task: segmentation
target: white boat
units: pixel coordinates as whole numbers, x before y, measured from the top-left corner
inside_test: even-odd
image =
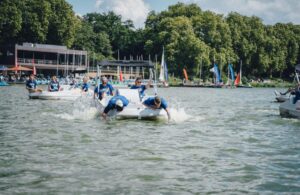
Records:
[[[45,91],[39,92],[29,93],[29,98],[32,99],[52,100],[75,100],[80,97],[81,97],[82,93],[81,94],[81,89],[77,88],[73,88],[72,86],[66,85],[62,85],[60,91],[53,92]]]
[[[277,102],[284,102],[288,100],[289,100],[289,96],[285,95],[281,95],[276,89],[274,92],[274,93],[276,97],[275,98]]]
[[[292,100],[288,100],[283,103],[281,103],[279,107],[280,114],[283,118],[284,117],[299,118],[300,120],[300,101],[296,101],[298,102],[295,104],[292,103]]]
[[[279,108],[280,114],[283,117],[289,117],[296,118],[300,119],[300,100],[298,100],[294,105],[294,101],[292,98],[287,101],[283,102],[285,103],[280,104]],[[295,78],[298,84],[300,84],[299,78],[300,68],[300,64],[297,64],[295,68]],[[298,89],[299,91],[299,88]]]
[[[121,112],[116,112],[116,110],[111,110],[108,114],[108,116],[112,117],[116,117],[122,119],[147,119],[151,120],[162,118],[167,118],[167,113],[162,109],[150,109],[146,107],[143,105],[141,99],[140,101],[139,93],[137,89],[119,89],[118,92],[120,95],[125,96],[128,100],[129,102],[128,106],[124,107],[123,111]],[[107,105],[112,96],[107,96],[100,101],[99,100],[95,100],[96,108],[102,113]]]

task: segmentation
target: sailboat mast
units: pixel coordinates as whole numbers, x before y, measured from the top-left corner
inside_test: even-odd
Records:
[[[231,78],[230,80],[230,71],[229,66],[230,62],[229,61],[228,68],[228,74],[227,85],[231,85],[230,82]]]
[[[221,73],[222,71],[222,55],[220,58],[220,66],[219,73],[220,71],[219,75],[220,79],[219,77],[219,82],[222,81]]]
[[[242,86],[242,61],[241,59],[240,68],[240,83]]]
[[[164,47],[163,45],[163,49],[162,56],[161,65],[159,79],[161,81],[165,81],[165,72],[164,63],[165,65],[164,56]]]
[[[157,74],[156,76],[157,68],[157,62],[158,64],[157,59],[157,53],[155,56],[155,65],[154,76],[155,84],[157,80]]]
[[[200,82],[201,84],[202,71],[202,57],[201,55],[200,64],[200,69],[199,74],[200,72],[199,76]]]

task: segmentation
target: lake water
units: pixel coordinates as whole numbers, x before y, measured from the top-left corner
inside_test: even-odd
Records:
[[[255,193],[300,193],[300,119],[283,119],[279,116],[278,103],[274,103],[273,89],[225,89],[177,88],[159,89],[159,94],[167,99],[170,106],[173,119],[169,124],[165,121],[118,120],[107,122],[102,121],[93,108],[84,108],[82,100],[74,102],[29,100],[24,86],[0,87],[0,188],[1,194],[34,193],[55,194],[59,193],[78,194],[177,194],[216,193],[224,194]]]

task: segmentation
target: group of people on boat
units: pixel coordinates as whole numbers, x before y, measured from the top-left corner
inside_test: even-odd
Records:
[[[294,95],[293,102],[294,105],[297,101],[300,101],[300,83],[299,83],[293,88],[289,88],[286,92],[282,93],[279,94],[284,95],[285,95],[289,94]]]
[[[94,92],[94,99],[98,98],[100,101],[106,96],[113,96],[108,103],[101,115],[105,120],[107,117],[107,113],[111,110],[115,109],[118,113],[119,112],[123,111],[124,107],[128,106],[129,102],[125,96],[120,95],[108,81],[107,77],[102,77],[99,85],[95,87]],[[165,99],[158,96],[143,99],[145,96],[145,90],[150,88],[151,82],[150,80],[146,85],[142,85],[142,78],[137,78],[134,85],[131,86],[130,89],[136,89],[139,91],[139,95],[141,103],[146,107],[150,109],[164,109],[167,114],[170,120],[170,115],[167,103]],[[37,88],[37,83],[33,74],[32,73],[26,83],[26,88],[30,93],[41,92],[44,90]],[[50,92],[57,92],[61,90],[61,86],[56,77],[57,76],[52,76],[50,83],[49,81],[48,90]],[[83,83],[81,87],[82,92],[87,92],[90,87],[88,83],[88,77],[83,78]]]
[[[39,88],[37,88],[37,82],[35,79],[35,75],[33,74],[31,74],[26,82],[26,89],[30,92],[28,93],[42,92],[43,90]],[[50,81],[48,85],[48,91],[51,92],[57,92],[61,90],[63,90],[62,89],[58,80],[56,76],[52,76]],[[87,92],[89,89],[88,78],[86,77],[83,78],[83,83],[81,88],[82,92]],[[71,84],[75,85],[74,83]]]
[[[118,112],[119,112],[123,111],[124,107],[128,106],[129,102],[127,98],[126,97],[114,92],[115,90],[112,85],[108,83],[108,81],[106,77],[102,77],[101,80],[101,84],[100,84],[95,88],[94,93],[94,100],[97,96],[98,97],[100,101],[106,96],[113,96],[109,101],[102,114],[101,114],[104,119],[106,119],[109,111],[114,109]],[[170,114],[169,112],[167,103],[164,98],[158,97],[160,96],[150,97],[148,98],[142,101],[142,100],[145,96],[145,90],[149,88],[150,88],[151,82],[150,80],[147,84],[148,85],[142,85],[141,78],[137,78],[134,85],[129,88],[132,89],[138,89],[140,98],[141,101],[144,106],[150,109],[164,109],[168,115],[168,119],[170,119]]]

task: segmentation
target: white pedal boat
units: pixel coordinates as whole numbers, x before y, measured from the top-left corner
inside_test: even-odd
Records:
[[[285,95],[282,95],[277,91],[275,89],[274,93],[276,97],[275,98],[277,102],[284,102],[288,100],[289,100],[289,96]]]
[[[287,100],[289,101],[285,101],[285,102],[280,104],[279,109],[280,115],[283,117],[295,118],[299,118],[300,120],[300,101],[296,101],[298,102],[295,104],[292,103],[292,100]]]
[[[129,101],[129,102],[128,106],[124,107],[123,111],[122,112],[118,112],[114,110],[109,111],[108,116],[112,117],[116,117],[122,119],[146,119],[150,120],[161,119],[167,118],[167,114],[165,110],[163,109],[150,109],[146,107],[143,105],[141,99],[140,101],[139,93],[137,89],[119,89],[119,94],[125,96]],[[101,113],[103,112],[109,101],[112,97],[113,96],[108,96],[99,101],[100,100],[95,100],[95,104],[97,109]]]
[[[64,85],[62,86],[61,87],[61,91],[53,92],[46,91],[40,92],[29,93],[29,98],[32,99],[53,100],[75,100],[80,97],[81,97],[82,93],[81,94],[81,89],[77,88],[74,88],[68,85]]]

